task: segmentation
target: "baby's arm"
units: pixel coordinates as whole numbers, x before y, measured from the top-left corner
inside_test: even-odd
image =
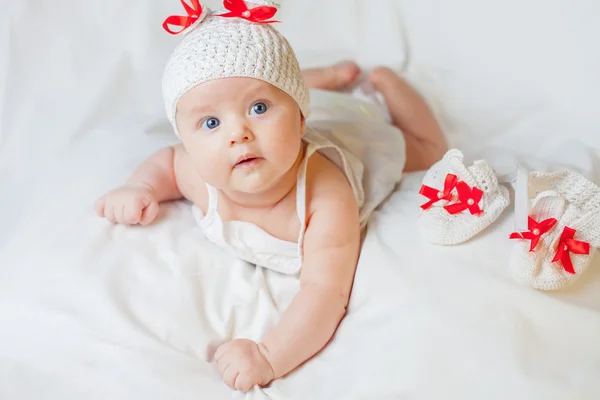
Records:
[[[359,211],[352,189],[342,172],[331,163],[321,160],[310,164],[308,180],[313,182],[307,189],[307,197],[310,201],[312,213],[309,217],[303,249],[304,261],[300,278],[301,289],[283,315],[280,323],[267,333],[259,346],[272,367],[275,379],[287,374],[322,349],[330,340],[346,312],[358,259],[360,242]]]
[[[113,222],[125,224],[148,224],[152,222],[158,213],[158,203],[166,201],[180,199],[184,197],[194,200],[200,199],[199,203],[203,203],[204,197],[202,191],[203,185],[194,184],[199,181],[187,154],[181,145],[160,149],[141,164],[133,173],[123,186],[113,190],[97,200],[95,206],[97,214],[106,218]]]
[[[263,386],[285,375],[313,356],[328,343],[346,312],[358,259],[360,243],[359,210],[352,190],[343,173],[332,163],[317,153],[311,159],[307,173],[307,224],[303,246],[304,259],[300,279],[300,289],[277,325],[266,333],[259,344],[249,339],[239,338],[220,345],[213,356],[222,380],[230,387],[242,391],[248,391],[255,385]]]
[[[175,177],[175,155],[176,151],[175,147],[167,147],[158,151],[142,163],[134,172],[126,182],[124,186],[133,187],[139,187],[147,189],[151,191],[156,201],[161,202],[171,200],[180,199],[182,195],[178,187]]]

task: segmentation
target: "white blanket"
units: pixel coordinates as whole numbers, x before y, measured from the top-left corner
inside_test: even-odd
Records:
[[[414,226],[423,199],[417,194],[423,173],[409,174],[384,206],[374,213],[365,239],[348,314],[328,347],[291,375],[244,396],[225,388],[209,358],[214,346],[232,337],[257,338],[276,321],[299,287],[296,280],[237,261],[208,243],[197,229],[186,201],[164,205],[158,222],[150,227],[115,226],[93,215],[92,200],[120,182],[153,150],[175,141],[161,111],[158,81],[162,64],[174,41],[157,28],[167,14],[181,12],[178,1],[83,2],[69,1],[62,8],[24,0],[10,3],[9,14],[0,14],[0,290],[0,400],[143,399],[509,399],[600,399],[600,257],[572,287],[555,293],[542,293],[516,284],[508,275],[509,235],[514,229],[512,205],[492,227],[466,244],[439,248],[420,239]],[[484,9],[480,0],[399,2],[390,0],[367,1],[288,0],[282,14],[299,25],[285,25],[305,65],[356,56],[368,67],[380,62],[403,67],[411,82],[423,90],[440,115],[452,145],[460,146],[469,156],[486,156],[502,172],[511,170],[516,159],[536,169],[574,168],[600,183],[600,119],[592,111],[597,103],[600,64],[593,43],[600,33],[592,18],[596,3],[530,0],[502,2]],[[371,45],[376,42],[384,46],[377,52]]]

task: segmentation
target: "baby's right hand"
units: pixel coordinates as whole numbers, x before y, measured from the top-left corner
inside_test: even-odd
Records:
[[[156,217],[159,210],[159,206],[151,190],[146,188],[130,186],[124,186],[110,192],[96,201],[95,206],[96,213],[101,217],[105,217],[110,221],[114,223],[125,224],[137,224],[146,225],[151,223]]]

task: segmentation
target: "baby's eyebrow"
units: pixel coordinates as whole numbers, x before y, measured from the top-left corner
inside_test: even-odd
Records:
[[[186,110],[186,113],[189,114],[199,114],[208,112],[210,110],[210,106],[204,105],[200,105],[198,106],[194,106]]]

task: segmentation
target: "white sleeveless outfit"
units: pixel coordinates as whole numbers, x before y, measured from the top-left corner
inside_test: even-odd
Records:
[[[405,162],[405,144],[401,132],[387,122],[385,111],[373,104],[344,94],[312,90],[311,116],[307,122],[307,131],[305,137],[306,151],[298,172],[296,194],[296,208],[301,227],[297,242],[289,242],[276,238],[254,224],[243,221],[223,221],[218,214],[218,191],[208,184],[208,206],[206,216],[197,206],[192,206],[193,215],[206,237],[215,244],[236,257],[256,265],[286,274],[296,274],[300,272],[303,260],[303,242],[306,223],[306,169],[311,156],[317,151],[336,164],[345,174],[352,188],[360,209],[361,230],[365,227],[371,214],[388,196],[400,181]]]

